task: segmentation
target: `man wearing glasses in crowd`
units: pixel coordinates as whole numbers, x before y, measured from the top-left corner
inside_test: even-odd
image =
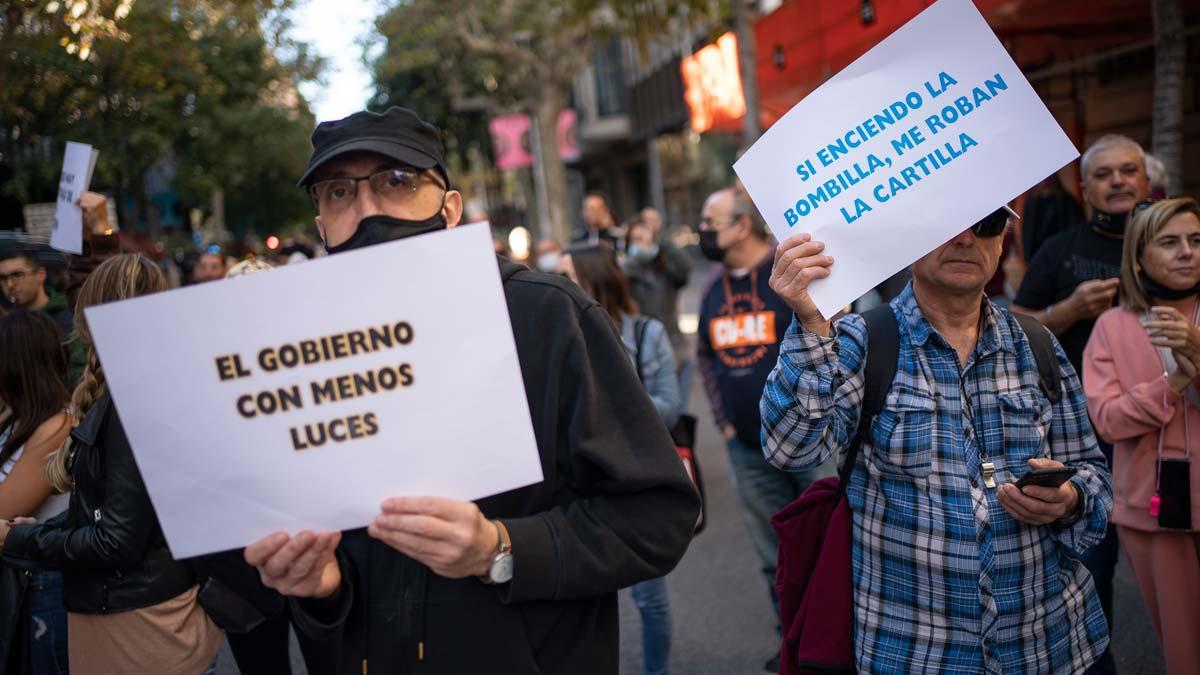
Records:
[[[544,477],[541,483],[471,503],[425,496],[387,499],[370,527],[346,533],[276,533],[246,548],[245,555],[267,585],[293,598],[292,615],[303,637],[337,661],[340,672],[383,672],[466,673],[613,673],[618,669],[616,590],[669,572],[685,552],[700,509],[697,495],[606,313],[570,281],[498,260]],[[318,211],[317,226],[328,252],[337,253],[459,225],[464,200],[449,180],[439,131],[406,109],[393,108],[381,114],[361,112],[339,121],[322,123],[313,134],[314,152],[300,184],[308,188]],[[341,288],[402,308],[405,294],[455,292],[449,288]],[[455,453],[450,441],[427,448],[430,453]]]
[[[898,359],[889,391],[867,430],[851,471],[846,494],[852,515],[854,649],[859,672],[1023,673],[1080,673],[1093,664],[1108,645],[1108,630],[1091,577],[1077,555],[1103,538],[1112,499],[1109,470],[1094,437],[1079,379],[1063,351],[1039,325],[1025,329],[1012,314],[988,301],[984,291],[1000,260],[1007,215],[1003,207],[917,261],[908,287],[889,304],[898,329]],[[833,324],[822,317],[807,289],[813,281],[829,277],[836,264],[820,243],[803,233],[780,245],[770,284],[796,313],[761,400],[764,453],[772,465],[796,471],[811,467],[848,449],[859,427],[865,390],[877,390],[864,376],[868,350],[866,321],[855,313]],[[1056,480],[1019,487],[1014,483],[1033,470],[1057,472]],[[1035,353],[1034,338],[1046,351],[1041,364]],[[1058,377],[1041,378],[1039,364]]]
[[[45,308],[49,303],[50,299],[45,287],[47,275],[46,270],[33,254],[22,250],[8,250],[0,254],[0,289],[3,293],[6,301],[15,307],[33,311]]]
[[[711,194],[704,203],[700,225],[700,248],[705,257],[719,263],[705,286],[700,308],[697,341],[697,363],[717,426],[725,440],[737,496],[777,617],[779,605],[775,596],[776,536],[770,522],[771,516],[801,495],[813,481],[829,473],[818,469],[792,474],[770,466],[763,459],[759,437],[761,425],[758,403],[765,381],[778,356],[779,341],[791,320],[791,309],[769,286],[774,247],[765,225],[745,193],[729,187]],[[764,670],[779,672],[779,656],[775,654],[765,663]]]

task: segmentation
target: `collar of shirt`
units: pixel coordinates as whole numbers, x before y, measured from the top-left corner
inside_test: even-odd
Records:
[[[998,319],[998,312],[986,296],[981,299],[982,325],[972,361],[1001,350],[1016,354],[1015,337],[1009,329],[1006,322],[1002,324]],[[911,280],[904,290],[892,303],[898,310],[914,347],[923,348],[931,336],[936,336],[941,346],[951,349],[949,344],[932,326],[925,318],[915,297]]]

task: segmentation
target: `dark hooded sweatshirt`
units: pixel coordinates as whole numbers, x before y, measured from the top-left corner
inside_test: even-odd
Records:
[[[677,564],[688,546],[698,514],[698,497],[649,398],[638,380],[609,316],[568,280],[535,272],[502,259],[501,270],[515,341],[545,479],[540,483],[477,502],[485,517],[502,519],[511,534],[515,573],[511,582],[494,588],[474,578],[447,580],[359,530],[347,533],[336,553],[344,582],[330,600],[292,600],[293,618],[303,636],[344,674],[570,673],[577,675],[618,673],[618,589],[666,574]]]

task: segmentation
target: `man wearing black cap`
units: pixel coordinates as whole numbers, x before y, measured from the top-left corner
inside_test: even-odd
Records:
[[[345,533],[276,533],[246,548],[246,556],[268,586],[292,597],[293,617],[302,634],[319,649],[336,654],[338,673],[431,673],[617,673],[617,589],[669,572],[686,550],[698,513],[698,498],[604,311],[568,281],[500,260],[500,269],[545,479],[542,483],[471,503],[430,497],[388,499],[369,528]],[[328,251],[336,253],[458,225],[464,202],[449,180],[438,130],[406,110],[394,107],[381,115],[363,111],[338,122],[322,123],[313,134],[314,154],[300,184],[308,189],[318,208],[317,225]],[[387,293],[440,292],[436,289],[377,289],[383,302]],[[454,453],[448,444],[428,451]]]

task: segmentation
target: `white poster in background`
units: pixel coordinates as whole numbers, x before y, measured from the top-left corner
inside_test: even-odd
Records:
[[[794,106],[733,165],[775,236],[781,241],[799,233],[812,233],[835,259],[830,278],[813,283],[810,294],[827,318],[886,279],[1076,158],[1079,154],[970,0],[939,0]]]
[[[69,141],[66,146],[50,243],[53,248],[78,255],[82,254],[82,211],[77,203],[79,199],[88,189],[99,151],[94,149],[90,145]]]
[[[489,227],[466,226],[314,261],[88,309],[86,313],[113,396],[172,553],[181,558],[244,546],[274,531],[343,530],[365,526],[374,519],[387,496],[421,495],[472,500],[542,481],[541,466]]]

